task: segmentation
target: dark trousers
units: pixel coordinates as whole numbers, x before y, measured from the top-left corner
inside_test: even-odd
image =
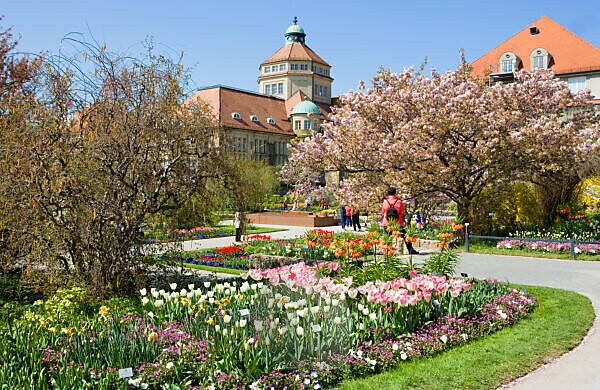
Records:
[[[355,232],[357,229],[360,230],[361,230],[360,219],[360,214],[353,214],[351,217],[352,225]]]
[[[235,228],[235,240],[236,242],[240,242],[241,241],[242,231],[241,227],[239,228]]]
[[[345,229],[343,228],[347,227],[345,226],[350,224],[350,221],[347,220],[347,217],[345,213],[345,209],[342,208],[341,211],[340,216],[340,220],[342,229]]]

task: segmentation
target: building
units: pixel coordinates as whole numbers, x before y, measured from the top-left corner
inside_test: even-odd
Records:
[[[472,63],[472,71],[474,75],[488,77],[492,81],[511,82],[514,78],[514,72],[523,69],[531,71],[546,70],[551,70],[561,79],[568,83],[570,89],[575,92],[588,88],[594,98],[594,103],[600,103],[600,49],[579,37],[545,15],[538,19],[482,56]]]
[[[223,127],[231,149],[239,157],[265,161],[272,165],[281,166],[287,161],[289,141],[296,137],[304,137],[315,131],[319,131],[321,121],[331,112],[330,107],[332,103],[331,88],[333,80],[331,76],[331,66],[306,44],[306,33],[295,18],[284,34],[285,41],[282,47],[259,65],[258,92],[254,92],[222,85],[216,85],[200,89],[191,98],[198,98],[209,104]]]

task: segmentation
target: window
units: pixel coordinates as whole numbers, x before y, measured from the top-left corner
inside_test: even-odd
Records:
[[[328,93],[328,87],[326,86],[322,89],[324,89],[324,96],[329,96]]]
[[[301,128],[301,122],[300,120],[296,120],[295,122],[294,129],[296,130],[300,130]]]
[[[270,95],[271,93],[271,86],[270,84],[266,84],[264,88],[265,88],[265,92],[264,90],[265,95]]]
[[[287,67],[286,64],[280,64],[279,67],[279,71],[285,71]]]
[[[586,88],[586,79],[585,75],[580,77],[576,77],[568,78],[568,80],[567,80],[569,88],[572,93],[580,92]]]
[[[311,126],[311,121],[309,120],[304,120],[304,130],[310,130]]]
[[[503,59],[502,62],[501,69],[502,67],[502,72],[505,73],[513,72],[513,63],[512,59]]]
[[[298,70],[298,64],[291,64],[290,66],[291,70]]]
[[[271,67],[269,66],[265,66],[264,69],[264,73],[269,73],[271,71]]]
[[[311,68],[313,72],[316,72],[316,66],[314,65],[313,64]]]
[[[317,95],[319,96],[323,96],[323,87],[321,85],[317,85]]]
[[[308,64],[300,64],[300,70],[308,70]]]
[[[278,88],[277,83],[273,83],[275,84],[272,84],[271,89],[273,95],[278,94]]]
[[[283,82],[279,82],[281,83],[278,83],[277,88],[278,86],[277,93],[279,94],[283,94]]]
[[[541,70],[546,69],[545,58],[545,56],[543,55],[535,55],[533,58],[533,70]]]

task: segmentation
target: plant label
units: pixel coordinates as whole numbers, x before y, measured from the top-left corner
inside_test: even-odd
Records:
[[[133,376],[133,372],[131,367],[127,368],[119,369],[118,373],[120,379],[125,379]]]
[[[241,310],[240,311],[240,315],[243,316],[248,316],[250,313],[249,309],[243,309]]]

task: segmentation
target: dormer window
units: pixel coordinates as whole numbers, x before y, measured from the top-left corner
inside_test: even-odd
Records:
[[[500,73],[512,73],[518,70],[519,64],[520,62],[518,58],[514,53],[510,52],[505,52],[500,58]]]
[[[270,73],[271,71],[271,67],[269,66],[265,66],[264,69],[264,73]]]
[[[531,71],[536,71],[548,69],[550,61],[551,56],[546,50],[542,48],[537,49],[533,50],[530,56],[531,66]]]
[[[259,122],[259,120],[257,116],[255,115],[250,115],[250,120],[253,122]]]
[[[233,119],[238,120],[242,119],[241,118],[241,115],[237,112],[233,112],[231,115]]]
[[[267,119],[267,123],[271,125],[275,125],[276,122],[275,122],[274,118],[270,117],[268,118]]]

